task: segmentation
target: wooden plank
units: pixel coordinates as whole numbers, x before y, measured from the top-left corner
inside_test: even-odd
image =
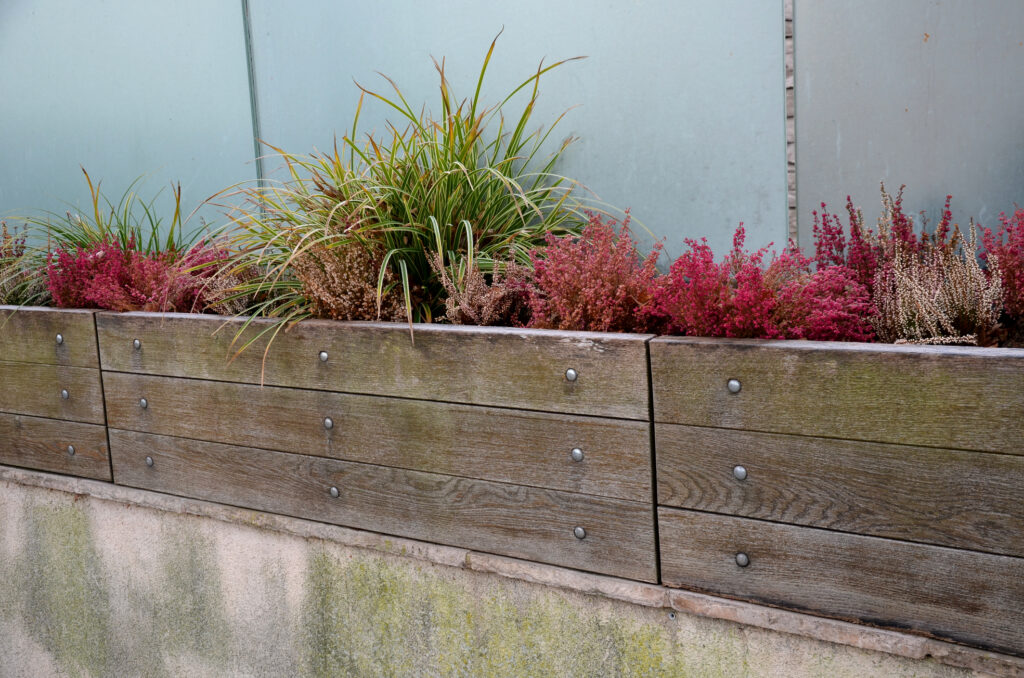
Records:
[[[1024,655],[1024,559],[911,543],[662,507],[658,510],[663,584],[920,633],[1005,652]],[[735,555],[741,551],[750,557],[748,567],[738,567]]]
[[[659,422],[1018,454],[1024,454],[1024,350],[858,344],[854,343],[660,338],[650,343],[655,420]],[[740,393],[731,393],[726,385],[731,378],[741,381]]]
[[[99,358],[93,312],[87,310],[32,307],[0,306],[0,360],[98,368]],[[56,338],[59,333],[63,340],[58,344]]]
[[[0,464],[10,465],[107,481],[112,481],[107,445],[106,428],[102,426],[18,415],[0,413]],[[74,447],[74,454],[69,454],[69,446]]]
[[[109,429],[116,483],[331,523],[645,581],[656,581],[654,518],[651,506],[639,503],[278,452]],[[578,540],[572,532],[577,525],[585,528],[587,537]],[[340,496],[332,499],[328,490],[333,486],[340,489]],[[153,459],[152,468],[145,463],[146,455]]]
[[[104,376],[109,425],[116,428],[312,455],[647,502],[653,498],[649,424],[641,422],[307,390],[108,372]],[[583,461],[573,462],[570,452],[578,446],[584,454]],[[323,419],[332,418],[333,427],[326,430]],[[141,398],[147,399],[147,409],[138,406]]]
[[[267,358],[263,384],[558,412],[638,419],[648,419],[647,335],[630,335],[434,325],[415,325],[415,344],[410,338],[408,327],[402,324],[305,321],[276,336]],[[260,340],[231,362],[233,337],[242,323],[213,315],[97,314],[103,369],[117,371],[260,384],[265,341]],[[574,382],[565,377],[570,367],[579,375]],[[254,323],[259,330],[267,328],[269,320]],[[142,342],[139,351],[132,348],[135,338]],[[328,361],[319,360],[320,351],[328,353]],[[240,343],[255,333],[246,333]]]
[[[100,371],[96,369],[0,361],[0,412],[19,414],[98,424],[105,424]],[[62,398],[61,390],[68,390],[68,399]]]
[[[660,424],[656,425],[658,504],[837,530],[1024,557],[1024,457],[1019,456],[916,447]],[[746,468],[746,479],[738,480],[732,472],[736,464]]]

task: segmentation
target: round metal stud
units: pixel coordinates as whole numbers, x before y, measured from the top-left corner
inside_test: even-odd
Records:
[[[571,450],[571,459],[575,462],[579,462],[584,459],[584,455],[583,450],[577,447]]]
[[[141,341],[138,339],[134,339],[133,342],[133,349],[137,351],[141,349]]]
[[[735,559],[736,564],[740,567],[747,567],[750,563],[750,558],[746,553],[740,552],[736,554]]]
[[[152,457],[148,455],[145,459],[145,462],[148,467],[153,467],[154,465],[154,461]]]
[[[733,474],[736,479],[741,481],[747,479],[747,471],[744,466],[738,465],[733,467]]]
[[[565,373],[565,378],[570,382],[574,382],[578,379],[578,374],[576,370],[572,368],[568,368]]]
[[[147,409],[148,407],[148,401],[146,398],[142,398],[139,402],[139,406],[143,409]]]
[[[318,355],[320,361],[323,362],[327,362],[329,357],[327,352],[325,351],[321,351]]]
[[[329,417],[327,417],[323,420],[323,424],[324,428],[328,430],[333,429],[334,425],[334,424],[333,420]]]
[[[64,341],[64,338],[62,334],[58,333],[56,336],[56,344],[58,345],[62,345]]]
[[[60,393],[62,399],[66,400],[69,399],[69,391],[66,389],[62,389]]]
[[[67,448],[67,452],[69,456],[74,456],[76,451],[73,445],[68,445]]]
[[[576,526],[573,531],[574,536],[578,539],[583,540],[586,536],[586,532],[584,528],[580,526]]]
[[[735,394],[740,392],[742,386],[740,381],[736,379],[729,379],[727,383],[727,387],[730,392]]]
[[[338,498],[340,495],[339,487],[333,486],[331,487],[330,488],[329,493],[332,498]]]

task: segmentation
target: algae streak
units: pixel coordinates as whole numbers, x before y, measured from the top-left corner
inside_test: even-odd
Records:
[[[72,676],[108,676],[111,654],[110,641],[112,628],[108,587],[87,516],[75,506],[47,507],[38,505],[27,512],[27,543],[17,576],[25,585],[27,597],[25,615],[30,634],[52,654],[63,668]]]

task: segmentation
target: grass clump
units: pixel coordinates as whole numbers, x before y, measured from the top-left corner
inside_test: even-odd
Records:
[[[237,264],[264,271],[245,288],[262,300],[249,311],[289,321],[310,317],[358,319],[395,318],[399,311],[408,321],[428,322],[456,312],[446,306],[446,290],[455,280],[444,271],[474,271],[490,282],[497,266],[512,260],[528,267],[532,249],[544,245],[547,235],[577,235],[586,221],[576,182],[554,172],[558,159],[573,139],[565,138],[549,154],[547,142],[564,113],[546,128],[534,129],[532,120],[541,76],[572,59],[540,66],[496,104],[486,107],[480,94],[496,42],[496,37],[488,49],[471,98],[459,99],[451,89],[444,61],[433,61],[439,77],[440,110],[414,109],[395,82],[386,76],[387,91],[382,93],[363,87],[351,131],[335,144],[332,152],[300,156],[272,147],[285,164],[286,179],[245,190],[246,206],[232,216],[236,229]],[[359,134],[359,116],[367,99],[392,112],[384,134]],[[513,117],[506,117],[507,109],[526,96],[525,106]],[[367,286],[372,281],[376,303],[367,304]],[[353,281],[357,291],[339,289],[345,281]]]

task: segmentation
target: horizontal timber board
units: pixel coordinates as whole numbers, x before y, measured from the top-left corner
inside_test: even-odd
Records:
[[[99,369],[0,361],[0,412],[26,415],[99,424],[105,424],[102,389]],[[66,399],[61,396],[65,389],[68,395]]]
[[[112,481],[107,443],[106,428],[100,425],[72,422],[19,415],[0,413],[0,464],[108,481]],[[73,446],[73,455],[69,448]]]
[[[120,314],[97,314],[102,366],[106,370],[325,390],[647,420],[649,407],[646,342],[649,336],[418,324],[412,339],[406,324],[308,320],[277,333],[263,363],[268,334],[235,357],[237,347],[273,325],[267,320],[256,320],[233,347],[232,342],[243,321],[214,316],[136,313]],[[573,368],[578,376],[573,382],[566,378],[566,371]],[[142,343],[139,350],[132,348],[136,338]]]
[[[938,547],[727,516],[658,507],[663,584],[920,633],[1019,655],[1024,654],[1024,559]],[[739,567],[735,560],[738,552],[749,556],[749,566]]]
[[[98,368],[99,357],[93,311],[31,307],[0,306],[0,360]],[[61,342],[56,341],[58,333],[61,337]]]
[[[1024,557],[1024,457],[1020,456],[693,427],[668,424],[656,424],[658,504],[705,511]],[[734,466],[743,466],[747,475],[740,481],[733,473]]]
[[[1024,350],[787,341],[730,340],[690,338],[659,338],[650,342],[654,415],[658,422],[1019,454],[1024,455]],[[741,391],[732,394],[726,385],[731,378],[740,381]]]
[[[215,443],[109,429],[115,483],[405,537],[435,542],[649,582],[656,581],[653,507],[640,503],[427,473]],[[587,531],[584,539],[576,539],[573,529],[579,525]],[[339,497],[331,498],[330,487],[339,488]]]
[[[104,378],[109,426],[114,428],[283,451],[647,502],[651,502],[652,478],[649,423],[425,401],[211,381],[106,372]],[[583,451],[583,460],[575,463],[570,456],[574,447]],[[323,424],[328,417],[333,422],[330,430]],[[140,407],[140,399],[146,398],[147,408]]]

